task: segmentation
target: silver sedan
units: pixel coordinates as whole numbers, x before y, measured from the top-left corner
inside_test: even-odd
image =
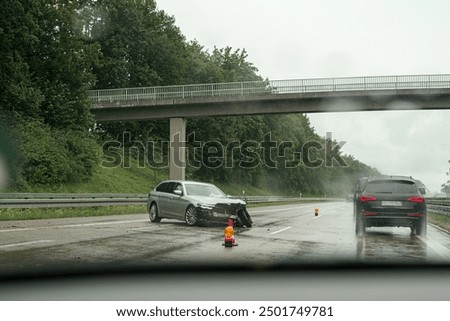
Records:
[[[233,199],[224,194],[219,188],[212,184],[191,181],[171,180],[161,182],[149,193],[148,198],[147,205],[149,213],[149,217],[152,222],[159,222],[163,218],[183,220],[189,225],[197,225],[202,223],[221,222],[227,222],[229,218],[233,220],[234,225],[251,227],[252,220],[246,209],[246,203],[240,199]]]

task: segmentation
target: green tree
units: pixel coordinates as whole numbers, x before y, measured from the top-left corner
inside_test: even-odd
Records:
[[[230,46],[225,48],[215,48],[211,56],[212,62],[220,68],[220,72],[221,82],[233,82],[254,81],[258,81],[263,79],[257,74],[258,70],[252,63],[247,60],[248,55],[245,49],[239,49],[233,50]]]
[[[0,115],[13,131],[14,144],[19,151],[18,174],[15,185],[39,184],[48,185],[81,180],[89,178],[96,160],[95,139],[87,132],[93,123],[87,91],[94,84],[95,78],[91,71],[98,60],[98,45],[86,42],[78,13],[89,1],[56,0],[52,1],[36,0],[29,1],[19,0],[7,0],[2,5],[0,11],[0,65],[2,78],[0,82]]]
[[[183,83],[184,58],[186,54],[184,37],[174,23],[174,19],[163,12],[156,9],[156,3],[151,0],[138,0],[134,1],[122,0],[105,0],[96,3],[95,8],[90,9],[90,14],[85,14],[85,19],[90,18],[85,23],[88,37],[100,45],[102,57],[100,65],[94,69],[98,81],[95,88],[117,88],[166,85]]]
[[[36,0],[28,2],[26,6],[22,1],[5,0],[0,7],[0,99],[0,117],[9,121],[18,114],[26,114],[32,117],[38,117],[40,106],[44,98],[40,90],[37,86],[33,78],[33,72],[28,63],[29,56],[32,55],[39,45],[39,34],[37,20],[34,12],[38,10],[40,2]]]

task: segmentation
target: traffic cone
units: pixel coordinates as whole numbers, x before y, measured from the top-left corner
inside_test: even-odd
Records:
[[[233,221],[232,219],[228,219],[228,225],[224,230],[224,242],[222,245],[226,247],[231,247],[239,245],[235,242],[233,225]]]

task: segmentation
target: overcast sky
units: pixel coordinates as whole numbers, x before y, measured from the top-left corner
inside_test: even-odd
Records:
[[[261,76],[272,80],[332,77],[423,74],[450,74],[450,0],[379,0],[373,1],[355,0],[156,0],[159,8],[175,18],[177,24],[188,40],[196,40],[211,52],[214,47],[245,48],[249,55],[248,60],[258,68]],[[450,178],[445,175],[450,165],[450,111],[390,111],[388,112],[335,113],[309,114],[311,122],[318,134],[325,136],[325,132],[332,132],[334,140],[347,141],[342,150],[384,173],[410,175],[422,180],[431,191],[439,191],[440,185]]]

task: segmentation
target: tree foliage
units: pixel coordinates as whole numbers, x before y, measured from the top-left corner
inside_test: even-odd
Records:
[[[15,129],[13,137],[19,150],[18,175],[16,183],[49,185],[89,178],[96,158],[91,146],[95,141],[89,134],[88,130],[93,123],[87,91],[95,83],[95,75],[91,72],[98,59],[98,44],[86,42],[79,21],[78,11],[85,1],[60,0],[56,1],[36,0],[27,1],[19,0],[6,0],[2,5],[0,11],[0,66],[1,70],[0,89],[0,116],[6,124]]]
[[[16,185],[52,185],[89,179],[99,159],[97,141],[117,140],[136,157],[167,159],[167,151],[162,143],[169,135],[169,121],[122,122],[95,124],[91,114],[87,91],[91,89],[250,81],[263,81],[255,66],[249,61],[246,49],[214,48],[211,53],[195,40],[188,42],[175,23],[175,19],[159,9],[154,0],[5,0],[0,9],[0,119],[14,129],[12,134],[18,152]],[[267,187],[284,193],[322,194],[337,195],[347,192],[356,176],[371,173],[372,169],[337,150],[349,166],[314,166],[305,155],[305,147],[313,141],[327,146],[327,140],[316,133],[305,114],[207,118],[188,120],[189,148],[188,157],[198,162],[187,168],[188,178],[217,182],[238,182]],[[325,159],[326,148],[311,148],[307,157],[314,159]],[[155,142],[157,147],[149,150],[147,142]],[[154,153],[163,154],[155,157]]]

